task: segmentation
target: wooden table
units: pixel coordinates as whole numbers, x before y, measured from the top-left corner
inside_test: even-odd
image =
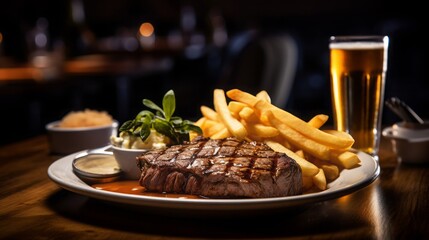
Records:
[[[429,239],[429,166],[409,166],[398,163],[389,142],[383,139],[380,155],[381,172],[379,178],[368,186],[353,193],[337,199],[320,202],[300,208],[263,213],[251,212],[242,216],[232,216],[226,212],[216,216],[176,214],[172,212],[157,212],[150,209],[132,207],[94,199],[62,189],[48,178],[47,169],[52,162],[62,156],[50,155],[47,137],[43,135],[0,148],[0,239],[204,239],[213,238],[246,239],[250,238],[267,239]]]

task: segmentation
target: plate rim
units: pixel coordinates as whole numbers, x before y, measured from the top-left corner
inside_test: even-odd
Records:
[[[63,157],[50,164],[47,172],[50,179],[59,186],[69,191],[96,199],[125,204],[146,207],[157,207],[171,209],[200,210],[238,210],[261,209],[283,208],[299,206],[338,198],[354,192],[367,186],[376,180],[380,173],[380,166],[378,161],[370,155],[360,151],[355,151],[358,155],[361,161],[361,165],[353,169],[345,169],[339,174],[345,174],[345,171],[356,171],[365,167],[371,169],[364,178],[345,186],[333,187],[323,191],[292,196],[283,197],[244,199],[192,199],[172,198],[149,196],[112,192],[93,188],[78,178],[72,171],[72,162],[75,156],[83,151],[80,151]],[[58,176],[61,170],[66,174],[72,174],[71,178]],[[336,182],[338,178],[329,184],[331,185]]]

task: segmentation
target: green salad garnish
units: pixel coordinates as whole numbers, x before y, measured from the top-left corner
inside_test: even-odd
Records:
[[[162,108],[161,108],[149,99],[143,99],[143,105],[155,111],[155,113],[149,110],[144,110],[138,113],[136,117],[123,123],[119,129],[120,132],[127,132],[131,135],[139,137],[144,141],[148,138],[151,132],[151,128],[171,139],[172,144],[180,144],[185,141],[189,141],[189,133],[192,131],[202,135],[202,129],[192,123],[194,122],[187,120],[183,120],[181,117],[173,116],[176,106],[176,101],[173,89],[169,90],[164,96],[162,102]]]

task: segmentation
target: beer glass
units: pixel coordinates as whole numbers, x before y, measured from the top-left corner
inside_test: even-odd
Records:
[[[329,43],[330,53],[330,65],[331,95],[333,107],[334,124],[337,130],[349,133],[355,140],[353,148],[367,153],[377,158],[381,134],[381,122],[384,98],[385,83],[387,67],[388,45],[389,40],[388,36],[332,36]]]

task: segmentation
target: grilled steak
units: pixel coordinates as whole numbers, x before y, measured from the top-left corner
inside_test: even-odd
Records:
[[[144,153],[136,159],[142,173],[138,183],[148,191],[190,194],[213,198],[255,198],[276,197],[296,195],[302,193],[302,178],[300,166],[292,159],[283,153],[275,152],[264,143],[256,142],[239,141],[234,138],[218,140],[197,137],[192,141],[179,145],[175,145],[163,150],[152,150]]]

